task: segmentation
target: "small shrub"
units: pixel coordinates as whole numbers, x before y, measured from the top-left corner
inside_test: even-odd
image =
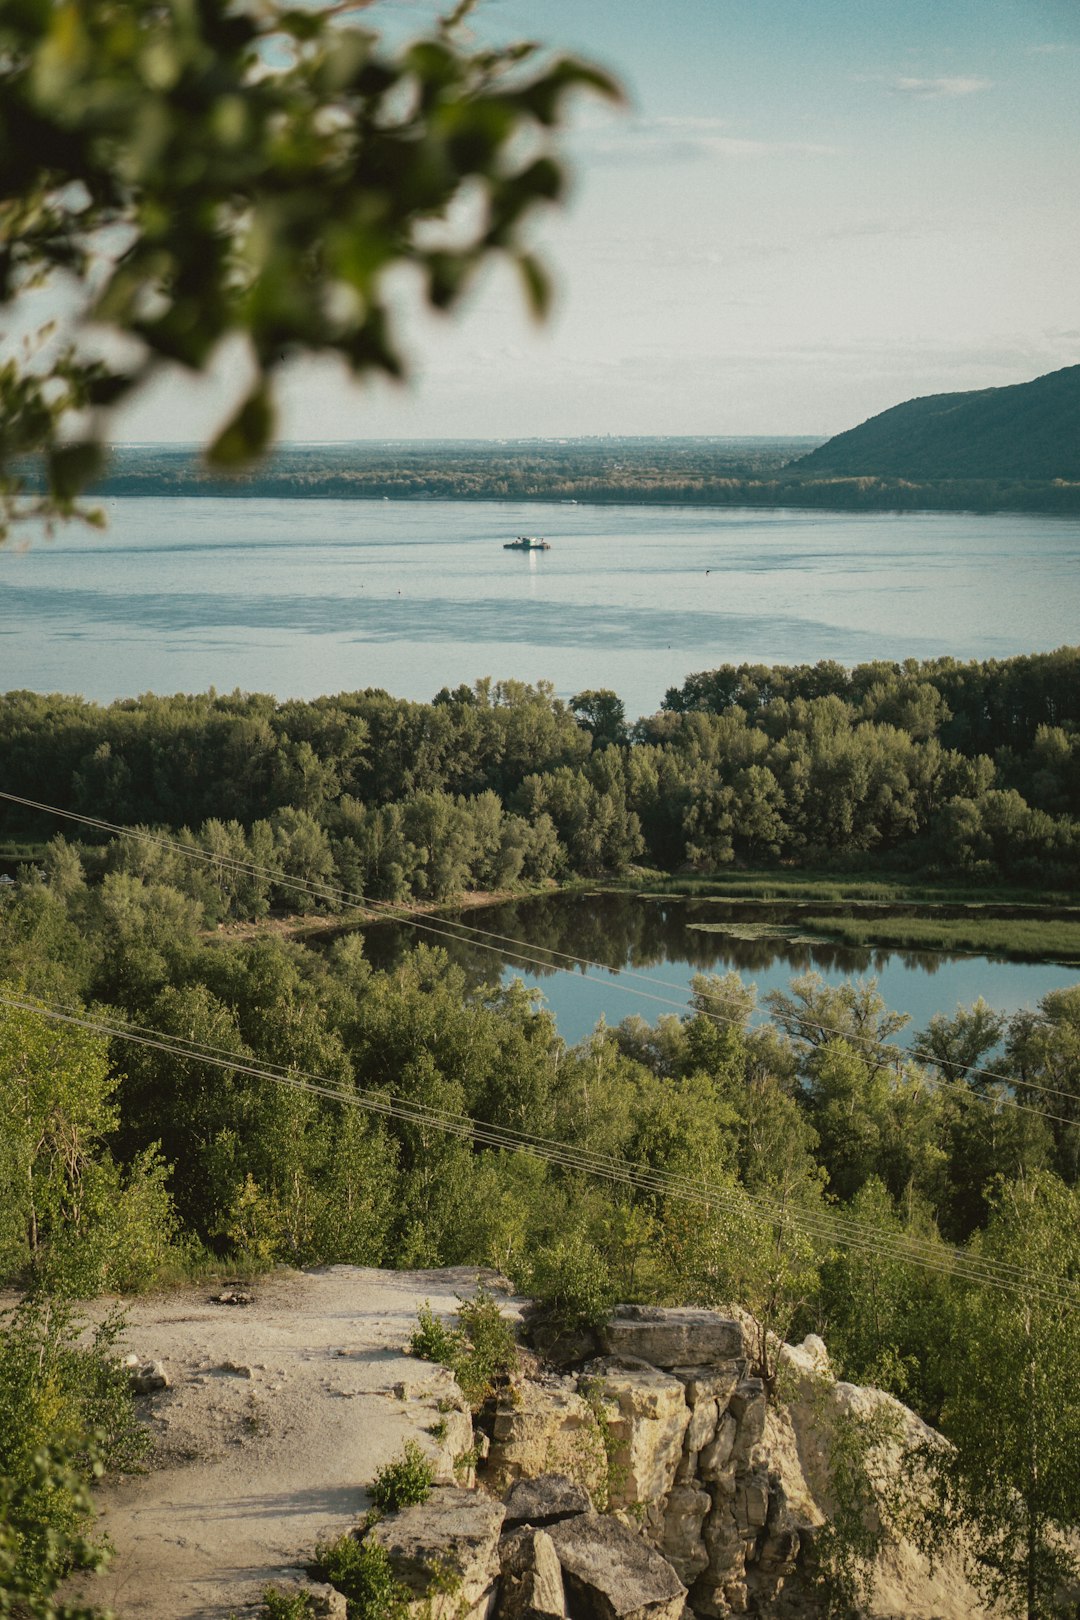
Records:
[[[430,1494],[434,1480],[433,1465],[424,1455],[416,1441],[410,1440],[405,1442],[401,1457],[389,1463],[377,1472],[370,1492],[373,1503],[380,1512],[391,1512],[403,1507],[424,1502]]]
[[[544,1307],[547,1320],[561,1332],[576,1332],[599,1327],[609,1316],[614,1303],[615,1295],[608,1267],[596,1247],[579,1233],[575,1233],[539,1251],[534,1264],[531,1286],[534,1297]]]
[[[466,1344],[464,1353],[454,1370],[462,1390],[473,1409],[478,1409],[499,1383],[511,1377],[517,1366],[517,1351],[512,1324],[501,1315],[497,1302],[481,1287],[473,1300],[462,1302],[457,1313]]]
[[[310,1595],[304,1592],[287,1594],[272,1586],[268,1586],[263,1593],[258,1620],[314,1620],[314,1609]]]
[[[497,1302],[481,1287],[473,1300],[461,1301],[457,1314],[460,1328],[448,1329],[436,1318],[426,1302],[419,1312],[418,1326],[409,1343],[414,1355],[450,1367],[474,1413],[480,1408],[499,1382],[512,1376],[517,1362],[517,1352],[512,1325],[501,1315]]]
[[[418,1311],[418,1326],[411,1336],[409,1348],[414,1356],[452,1368],[463,1347],[463,1337],[461,1333],[447,1328],[432,1312],[427,1301]]]
[[[335,1542],[317,1546],[312,1573],[319,1578],[329,1582],[347,1597],[349,1620],[407,1620],[409,1592],[394,1576],[386,1550],[377,1542],[370,1539],[359,1541],[349,1534]]]
[[[468,1479],[475,1469],[480,1459],[480,1450],[475,1445],[455,1455],[453,1465],[455,1476],[459,1481]]]

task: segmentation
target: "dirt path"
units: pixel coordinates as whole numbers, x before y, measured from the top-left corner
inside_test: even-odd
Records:
[[[215,1304],[213,1287],[192,1288],[132,1303],[121,1348],[165,1363],[172,1387],[137,1401],[153,1435],[155,1450],[149,1474],[111,1483],[99,1493],[100,1526],[116,1549],[110,1568],[82,1589],[96,1604],[113,1608],[119,1620],[221,1620],[256,1600],[263,1585],[300,1563],[318,1541],[347,1530],[370,1505],[366,1490],[377,1470],[415,1436],[451,1478],[458,1417],[441,1445],[430,1435],[451,1379],[446,1371],[402,1354],[423,1301],[445,1315],[476,1288],[477,1269],[399,1272],[336,1267],[307,1272],[277,1272],[253,1285],[252,1305]]]

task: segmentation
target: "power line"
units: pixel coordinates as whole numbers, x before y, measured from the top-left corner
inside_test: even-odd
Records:
[[[0,798],[104,831],[116,837],[149,843],[186,858],[217,866],[233,873],[260,877],[280,887],[316,898],[345,902],[359,909],[373,910],[418,931],[455,941],[469,935],[480,949],[488,949],[519,964],[556,972],[572,970],[531,955],[529,943],[451,919],[426,920],[393,903],[370,899],[342,887],[312,883],[239,858],[211,851],[140,828],[127,827],[0,790]],[[793,1012],[779,1014],[782,1021],[866,1046],[895,1059],[897,1054],[983,1078],[1010,1088],[1017,1087],[1074,1102],[1077,1094],[953,1059],[855,1031],[845,1030]],[[634,990],[636,997],[685,1013],[688,1002],[680,987],[631,969],[614,970],[592,959],[543,948],[570,963],[679,991],[679,1001],[643,990]],[[992,1096],[973,1087],[973,1094],[987,1101],[1031,1113],[1042,1114],[1010,1097]],[[742,1028],[741,1020],[701,1006],[697,1010],[715,1022]],[[1075,1121],[1046,1113],[1042,1117],[1069,1125]],[[629,987],[617,980],[609,987],[629,992]],[[489,940],[504,942],[517,948],[509,951]],[[1041,1022],[1052,1022],[1035,1014]]]
[[[549,1149],[553,1139],[507,1127],[493,1125],[462,1115],[396,1098],[401,1106],[419,1110],[425,1116],[453,1119],[468,1134],[484,1131],[499,1133],[499,1144],[529,1152],[536,1146]],[[242,1054],[205,1042],[194,1042],[187,1037],[171,1035],[126,1021],[115,1029],[118,1039],[134,1034],[155,1042],[166,1041],[171,1051],[196,1060],[210,1054],[232,1066],[245,1060]],[[259,1068],[275,1071],[281,1078],[309,1082],[323,1094],[327,1094],[325,1079],[293,1065],[285,1066],[261,1059]],[[860,1237],[866,1233],[864,1223],[835,1211],[822,1211],[821,1218],[827,1220],[830,1229],[845,1230]],[[697,1187],[693,1179],[639,1166],[648,1176],[660,1178],[665,1187],[676,1184]],[[921,1239],[906,1233],[901,1241],[908,1247],[922,1248],[932,1255],[939,1256],[941,1245],[930,1239]],[[559,1143],[564,1151],[603,1164],[615,1161],[594,1151]],[[82,1018],[84,1009],[61,1006],[57,1011]],[[757,1201],[754,1194],[742,1188],[744,1196],[752,1202]],[[1024,1268],[1004,1266],[1025,1276]],[[761,1202],[766,1210],[772,1207],[767,1199]],[[971,1263],[971,1256],[964,1256],[965,1264]]]
[[[561,1167],[706,1206],[715,1205],[743,1217],[749,1211],[767,1220],[800,1226],[817,1242],[858,1251],[875,1258],[905,1258],[918,1268],[1013,1292],[1021,1291],[1073,1309],[1080,1300],[1077,1284],[1061,1279],[1048,1286],[1020,1267],[932,1244],[932,1240],[873,1233],[851,1219],[800,1208],[794,1211],[748,1189],[734,1190],[659,1171],[548,1138],[533,1136],[426,1106],[385,1093],[345,1091],[322,1077],[308,1076],[273,1064],[251,1062],[234,1053],[160,1032],[115,1026],[61,1009],[0,994],[0,1005],[171,1055],[281,1085],[350,1106],[507,1151],[525,1151]]]

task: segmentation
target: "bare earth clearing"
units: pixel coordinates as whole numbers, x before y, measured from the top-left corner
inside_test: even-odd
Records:
[[[255,1601],[264,1585],[304,1561],[320,1538],[334,1537],[354,1524],[370,1504],[366,1491],[375,1473],[413,1436],[441,1463],[440,1476],[453,1480],[454,1423],[440,1447],[428,1431],[439,1421],[438,1401],[451,1385],[449,1372],[403,1354],[424,1300],[446,1315],[476,1289],[477,1269],[389,1272],[342,1266],[308,1272],[278,1271],[255,1282],[250,1306],[215,1303],[215,1285],[196,1286],[131,1303],[120,1349],[164,1362],[172,1387],[137,1402],[154,1435],[154,1452],[147,1475],[114,1482],[99,1493],[99,1525],[116,1549],[110,1567],[85,1587],[85,1595],[123,1620],[219,1620]]]

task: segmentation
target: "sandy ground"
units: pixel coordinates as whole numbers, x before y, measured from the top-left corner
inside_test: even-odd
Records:
[[[338,1535],[355,1523],[370,1503],[366,1490],[376,1472],[413,1436],[452,1474],[452,1447],[461,1445],[460,1416],[441,1445],[431,1434],[452,1381],[447,1371],[403,1354],[423,1301],[447,1317],[475,1287],[479,1273],[473,1269],[399,1272],[335,1266],[309,1272],[279,1271],[252,1284],[250,1306],[215,1303],[216,1287],[189,1288],[130,1303],[121,1349],[164,1362],[172,1387],[136,1402],[155,1439],[149,1473],[112,1482],[99,1492],[99,1524],[116,1550],[108,1570],[81,1589],[89,1599],[125,1620],[219,1620],[257,1600],[263,1585],[300,1564],[320,1539]]]

